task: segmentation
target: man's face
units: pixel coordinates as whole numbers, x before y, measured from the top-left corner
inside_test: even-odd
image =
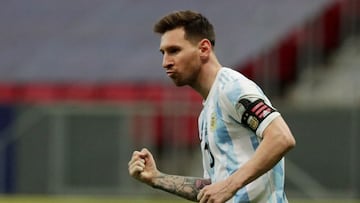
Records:
[[[165,32],[161,38],[160,47],[160,51],[163,55],[162,65],[165,69],[167,74],[173,81],[177,86],[189,85],[193,85],[196,81],[200,70],[201,64],[198,45],[193,44],[189,41],[184,38],[185,33],[183,28],[178,28],[173,30]]]

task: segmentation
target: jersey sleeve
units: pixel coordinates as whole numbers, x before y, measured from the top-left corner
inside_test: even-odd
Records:
[[[261,98],[255,97],[243,97],[238,100],[238,102],[235,107],[236,114],[238,115],[237,118],[242,125],[256,133],[256,135],[262,138],[262,134],[265,129],[276,117],[281,114],[268,102]]]
[[[262,138],[262,134],[265,129],[280,113],[272,106],[270,102],[261,90],[261,89],[251,82],[246,83],[237,85],[233,85],[237,83],[235,83],[228,87],[226,89],[222,94],[220,100],[221,105],[223,106],[223,110],[226,111],[230,118],[240,124],[244,127],[254,132],[258,137]]]

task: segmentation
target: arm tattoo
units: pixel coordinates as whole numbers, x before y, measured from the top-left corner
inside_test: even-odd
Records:
[[[207,185],[211,184],[211,180],[209,179],[205,179],[192,177],[178,176],[173,175],[161,174],[160,176],[156,178],[155,183],[153,187],[159,189],[166,191],[192,201],[197,201],[197,196],[200,190]]]

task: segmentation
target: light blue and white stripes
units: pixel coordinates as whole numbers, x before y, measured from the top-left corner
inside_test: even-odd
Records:
[[[263,131],[255,133],[241,124],[241,112],[236,109],[240,98],[248,97],[252,99],[257,98],[261,98],[270,105],[269,101],[257,85],[239,73],[229,68],[222,68],[219,72],[207,98],[204,102],[204,106],[199,118],[199,129],[203,158],[204,176],[211,178],[212,182],[216,182],[227,178],[251,158],[261,141],[260,135]],[[228,201],[233,203],[246,202],[287,202],[284,191],[284,162],[282,159],[273,169],[238,191],[232,199]],[[264,120],[266,125],[271,122]],[[276,116],[268,117],[274,119]]]

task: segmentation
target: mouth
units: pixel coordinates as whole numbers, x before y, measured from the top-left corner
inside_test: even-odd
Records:
[[[175,73],[171,71],[166,71],[167,76],[170,77],[174,76]]]

